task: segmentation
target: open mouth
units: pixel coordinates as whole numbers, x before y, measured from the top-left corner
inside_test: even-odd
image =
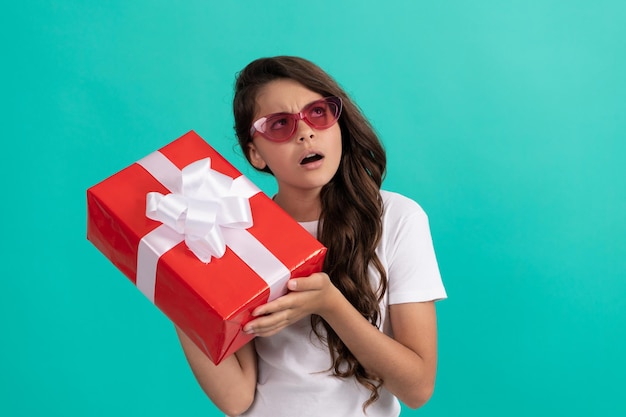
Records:
[[[322,159],[324,157],[321,155],[316,153],[312,153],[307,155],[301,160],[300,164],[303,165],[305,165],[310,163],[315,162]]]

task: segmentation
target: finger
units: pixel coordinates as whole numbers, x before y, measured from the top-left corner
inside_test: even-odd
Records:
[[[277,323],[274,325],[268,327],[256,328],[254,329],[252,333],[257,336],[265,337],[269,335],[275,334],[282,330],[283,329],[288,326],[288,323],[284,322],[280,322],[282,323]]]
[[[248,334],[263,335],[269,332],[282,329],[289,324],[289,318],[287,312],[282,312],[262,317],[251,321],[244,326],[243,331]]]
[[[252,311],[252,316],[257,317],[271,314],[282,311],[288,309],[291,305],[289,301],[291,297],[287,294],[272,301],[260,306],[256,308]]]
[[[307,277],[290,279],[287,285],[289,290],[294,291],[307,291],[318,290],[322,288],[324,278],[325,274],[321,273],[317,273]]]

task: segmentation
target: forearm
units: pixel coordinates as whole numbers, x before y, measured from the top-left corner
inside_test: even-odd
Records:
[[[176,328],[183,349],[193,373],[202,389],[216,406],[228,415],[237,415],[248,409],[254,398],[256,386],[256,359],[253,342],[248,343],[233,355],[226,358],[218,365],[213,364],[206,356],[180,329]]]
[[[433,389],[437,363],[436,344],[436,316],[433,302],[400,304],[389,307],[389,320],[393,329],[394,338],[389,337],[366,320],[350,303],[331,282],[327,274],[317,273],[305,278],[292,279],[287,283],[291,292],[254,310],[253,315],[257,318],[246,324],[243,331],[263,337],[270,336],[310,314],[318,314],[330,325],[363,367],[383,380],[386,388],[412,409],[419,407],[429,399]]]
[[[345,298],[338,290],[328,308],[321,315],[333,329],[363,367],[373,374],[383,379],[385,388],[395,395],[404,403],[412,408],[416,408],[424,404],[430,397],[432,393],[436,368],[436,359],[422,357],[414,350],[386,335],[364,318]]]

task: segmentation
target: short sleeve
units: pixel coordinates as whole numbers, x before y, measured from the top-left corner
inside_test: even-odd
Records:
[[[387,263],[389,304],[432,301],[448,298],[441,277],[435,253],[427,215],[421,207],[414,201],[402,196],[396,195],[401,201],[390,202],[386,209],[384,225],[387,229],[384,233],[386,241],[385,250]]]

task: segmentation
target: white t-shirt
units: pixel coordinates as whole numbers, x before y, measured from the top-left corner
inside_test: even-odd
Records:
[[[346,379],[333,376],[328,348],[312,332],[309,316],[270,337],[256,337],[255,344],[258,356],[258,381],[254,403],[243,416],[264,417],[303,417],[310,416],[339,417],[364,416],[362,406],[371,393],[353,378]],[[376,252],[387,273],[389,287],[380,305],[382,330],[392,337],[387,317],[387,305],[436,300],[446,298],[433,247],[427,216],[416,202],[396,193],[380,191],[384,202],[383,225],[383,234]],[[380,392],[380,399],[366,409],[368,417],[390,417],[400,415],[399,401],[383,387]],[[300,224],[315,236],[317,232],[317,221]],[[370,275],[375,289],[380,276],[370,267]]]

